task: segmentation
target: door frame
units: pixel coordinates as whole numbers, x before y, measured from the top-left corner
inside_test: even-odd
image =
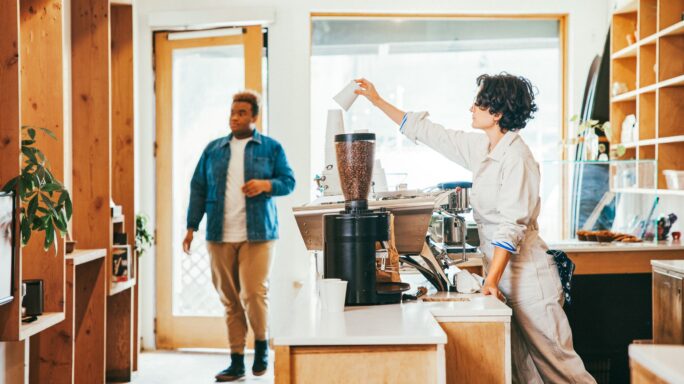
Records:
[[[155,336],[157,349],[197,348],[226,348],[228,344],[226,324],[223,317],[191,316],[173,317],[172,291],[173,277],[173,228],[172,219],[173,201],[170,191],[172,177],[173,145],[173,110],[167,106],[172,106],[172,50],[180,49],[232,45],[243,45],[245,65],[245,88],[262,94],[262,60],[263,34],[261,25],[241,27],[242,33],[223,36],[200,37],[177,39],[169,39],[169,35],[174,32],[162,31],[154,32],[154,48],[156,139],[155,144],[156,188],[156,296]],[[261,132],[261,119],[257,119],[257,129]],[[221,333],[212,332],[219,329]]]

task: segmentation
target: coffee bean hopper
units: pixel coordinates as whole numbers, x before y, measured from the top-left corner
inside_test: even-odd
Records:
[[[376,246],[389,240],[389,212],[382,208],[374,210],[368,209],[368,200],[373,172],[375,141],[375,133],[353,133],[335,135],[335,150],[341,185],[345,201],[344,211],[323,215],[324,271],[324,278],[338,278],[348,281],[345,305],[368,305],[400,302],[402,292],[411,288],[406,283],[381,283],[376,280]]]

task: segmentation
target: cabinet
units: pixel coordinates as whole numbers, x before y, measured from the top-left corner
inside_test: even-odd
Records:
[[[637,189],[647,192],[656,186],[659,194],[684,195],[684,190],[667,190],[663,170],[684,170],[684,157],[680,156],[684,149],[684,127],[677,118],[684,110],[684,51],[684,0],[661,1],[653,0],[634,0],[615,10],[612,16],[610,82],[611,86],[610,119],[612,130],[611,143],[621,143],[627,151],[620,159],[657,159],[657,185],[638,185]],[[635,117],[637,135],[636,139],[621,142],[623,121],[631,114]],[[618,93],[612,92],[613,87],[624,88]]]
[[[684,325],[683,300],[682,291],[684,287],[684,275],[671,271],[654,267],[653,272],[653,336],[654,344],[684,344]]]

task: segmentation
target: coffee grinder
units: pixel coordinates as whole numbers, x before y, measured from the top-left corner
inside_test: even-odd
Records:
[[[337,213],[323,215],[324,253],[324,278],[339,278],[348,282],[345,305],[368,305],[390,303],[398,303],[401,299],[401,292],[409,288],[405,283],[378,283],[376,277],[376,253],[377,245],[389,240],[389,213],[383,209],[368,210],[368,198],[373,173],[375,138],[374,133],[351,133],[335,135],[335,151],[341,186],[345,200],[345,210]]]

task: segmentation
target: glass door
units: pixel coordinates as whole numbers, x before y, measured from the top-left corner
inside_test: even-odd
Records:
[[[205,243],[206,223],[205,219],[194,237],[190,256],[184,253],[181,246],[186,230],[186,216],[192,174],[202,152],[208,143],[229,133],[229,117],[232,94],[247,88],[261,93],[262,85],[262,31],[260,26],[206,32],[202,37],[195,37],[199,32],[170,33],[162,32],[155,34],[157,145],[157,347],[165,349],[200,347],[211,348],[227,348],[228,344],[223,308],[211,282],[210,262]]]

